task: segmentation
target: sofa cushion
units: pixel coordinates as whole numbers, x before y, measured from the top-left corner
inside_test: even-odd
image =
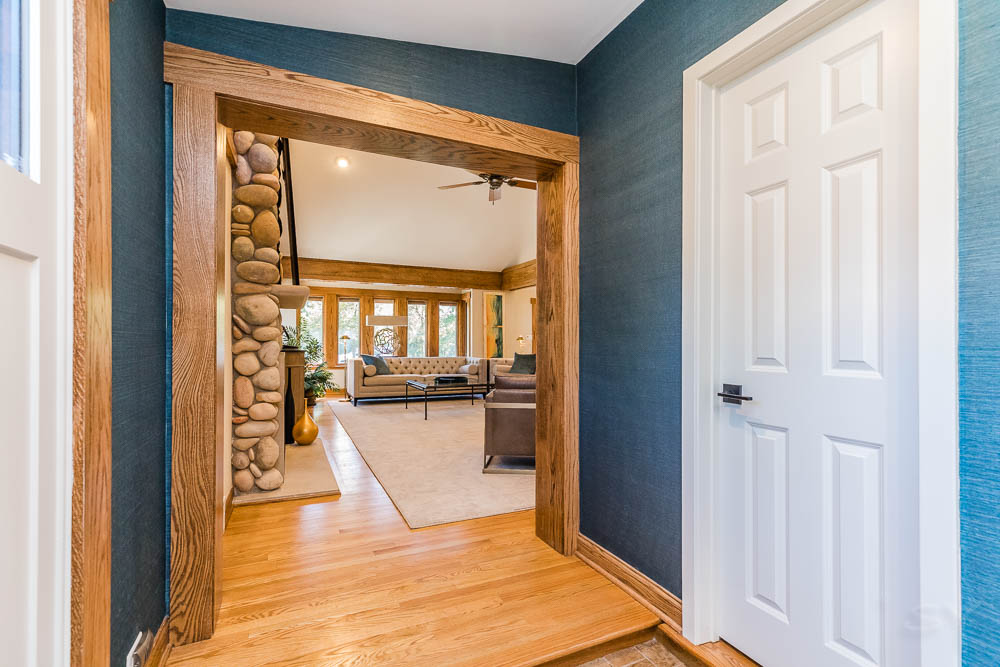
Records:
[[[533,375],[536,371],[536,354],[525,354],[515,353],[514,362],[511,367],[509,373],[514,374]]]
[[[458,374],[460,366],[467,364],[468,360],[464,357],[394,357],[386,359],[386,363],[393,374],[417,374],[421,375],[440,374]]]
[[[385,361],[382,357],[362,354],[361,356],[366,365],[373,365],[376,369],[376,375],[388,375],[392,373]]]
[[[534,375],[520,374],[497,376],[495,387],[499,390],[536,390],[536,378]]]
[[[424,376],[412,374],[389,374],[387,375],[377,375],[370,377],[364,378],[364,386],[398,386],[402,387],[408,380],[413,380],[423,382]]]
[[[370,377],[376,375],[377,371],[376,367],[373,365],[363,365],[363,371],[365,376]]]
[[[478,369],[478,365],[474,364],[467,364],[459,367],[458,370],[459,374],[470,375],[477,375],[479,371]]]

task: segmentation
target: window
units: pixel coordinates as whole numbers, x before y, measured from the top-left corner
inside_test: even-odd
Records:
[[[391,343],[391,338],[394,333],[394,326],[374,326],[373,334],[375,345],[375,353],[381,356],[392,356],[396,354],[396,351]],[[393,300],[384,300],[376,299],[374,303],[374,315],[379,316],[393,316],[395,304]],[[383,334],[382,345],[380,348],[380,332],[388,330],[388,334]]]
[[[439,306],[439,325],[438,329],[439,339],[439,356],[444,357],[453,357],[458,355],[458,305],[453,303],[449,304],[442,302]]]
[[[427,311],[427,305],[423,302],[408,302],[407,309],[408,322],[407,333],[407,356],[414,357],[419,357],[426,356],[427,352],[427,323],[426,319]]]
[[[309,298],[302,309],[300,315],[300,331],[305,335],[314,338],[318,343],[319,350],[322,353],[324,346],[323,323],[323,298]]]
[[[338,348],[338,365],[345,365],[349,360],[359,356],[360,328],[360,302],[356,299],[338,299],[338,320],[337,324]]]
[[[29,55],[27,48],[27,27],[28,5],[22,0],[1,0],[0,5],[0,159],[23,173],[28,173],[28,132],[29,109],[28,82],[30,70]]]

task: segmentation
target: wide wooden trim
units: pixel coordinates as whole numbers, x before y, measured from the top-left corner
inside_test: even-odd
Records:
[[[244,127],[279,135],[412,159],[488,171],[535,180],[552,172],[562,163],[579,161],[579,137],[350,85],[174,44],[164,43],[164,77],[170,83],[182,83],[214,91],[220,95],[219,120],[229,127]]]
[[[578,462],[579,319],[579,165],[567,162],[550,177],[538,181],[537,264],[538,278],[537,305],[539,346],[537,352],[536,467],[536,529],[539,537],[563,554],[574,554],[579,517]]]
[[[72,403],[73,477],[71,500],[70,664],[76,667],[108,664],[110,657],[111,503],[111,386],[112,368],[111,181],[111,137],[109,13],[108,3],[101,0],[75,0],[73,10],[74,162],[73,314]]]
[[[374,283],[436,287],[447,287],[467,289],[499,289],[502,282],[502,272],[414,266],[321,259],[299,257],[299,271],[301,279]],[[281,258],[282,275],[290,275],[290,258],[285,256]]]
[[[654,635],[657,640],[675,654],[681,654],[691,656],[700,664],[708,665],[712,667],[760,667],[759,664],[723,640],[701,644],[694,644],[683,636],[680,626],[670,621],[666,621],[656,628]]]
[[[577,557],[602,574],[666,622],[671,622],[680,625],[682,621],[682,607],[680,599],[639,571],[582,534],[577,537]]]
[[[171,559],[170,632],[172,644],[183,644],[211,637],[219,602],[218,582],[221,577],[221,474],[223,462],[219,458],[221,383],[224,372],[223,347],[218,345],[220,329],[228,333],[230,326],[219,321],[225,311],[216,305],[225,303],[222,251],[228,250],[228,243],[221,243],[217,218],[217,166],[221,142],[217,135],[215,95],[210,91],[176,83],[173,92],[174,163],[173,348],[171,531]]]
[[[150,653],[143,667],[166,667],[172,646],[169,640],[169,617],[164,617],[154,637]]]
[[[174,84],[174,386],[170,628],[174,645],[195,641],[210,636],[219,604],[218,579],[221,575],[220,537],[224,517],[220,467],[229,463],[217,447],[225,422],[215,410],[222,402],[225,338],[230,328],[215,305],[226,301],[221,259],[229,244],[218,223],[209,224],[216,205],[216,163],[225,160],[224,132],[215,133],[216,123],[396,156],[538,180],[538,270],[543,278],[538,295],[538,400],[536,434],[536,534],[560,553],[573,554],[578,522],[578,277],[579,143],[576,137],[308,76],[167,43],[165,47],[165,78]],[[371,350],[371,327],[362,327],[361,351]],[[362,319],[373,310],[373,297],[360,296]],[[429,307],[428,325],[436,327],[437,309]]]
[[[506,268],[501,272],[501,289],[505,291],[515,290],[536,285],[537,267],[537,260],[529,260],[529,261]]]

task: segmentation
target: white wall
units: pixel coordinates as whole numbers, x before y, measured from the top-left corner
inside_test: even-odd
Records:
[[[470,317],[469,332],[470,337],[469,356],[476,357],[483,357],[485,352],[485,344],[483,332],[484,318],[484,294],[482,290],[471,290],[471,296],[469,308]]]
[[[353,261],[496,271],[536,257],[536,191],[503,186],[501,200],[492,205],[488,200],[488,186],[480,185],[441,191],[438,186],[477,181],[479,177],[462,169],[292,140],[290,153],[293,174],[298,256]],[[346,157],[351,165],[344,170],[336,166],[337,157]],[[286,232],[281,243],[282,255],[290,254]]]
[[[530,354],[532,350],[531,338],[532,334],[531,309],[531,304],[530,300],[536,296],[536,287],[532,286],[513,291],[504,292],[504,357],[513,358],[515,352],[523,354]],[[516,340],[518,336],[523,336],[525,340],[521,346]]]

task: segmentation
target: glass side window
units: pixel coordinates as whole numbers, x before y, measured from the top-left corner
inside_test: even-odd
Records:
[[[447,304],[441,303],[439,307],[439,356],[444,357],[452,357],[457,356],[458,352],[458,316],[458,308],[457,304]]]
[[[392,341],[394,341],[394,327],[390,326],[381,325],[374,327],[373,336],[375,350],[375,354],[382,356],[394,356],[397,352]],[[376,299],[374,303],[374,316],[393,316],[395,304],[394,300],[378,300]],[[387,332],[380,336],[383,331]]]
[[[338,304],[338,364],[342,365],[359,356],[360,328],[360,304],[358,300],[351,300],[339,299]]]
[[[426,356],[427,348],[426,344],[427,324],[426,319],[427,307],[426,303],[418,302],[409,302],[407,305],[408,326],[407,327],[407,356],[414,357],[421,357]]]
[[[27,48],[27,31],[28,3],[23,0],[0,0],[0,159],[22,173],[28,174],[29,64]]]
[[[309,298],[302,309],[300,316],[300,326],[303,333],[307,334],[317,342],[319,351],[322,355],[324,344],[323,305],[323,298]]]

